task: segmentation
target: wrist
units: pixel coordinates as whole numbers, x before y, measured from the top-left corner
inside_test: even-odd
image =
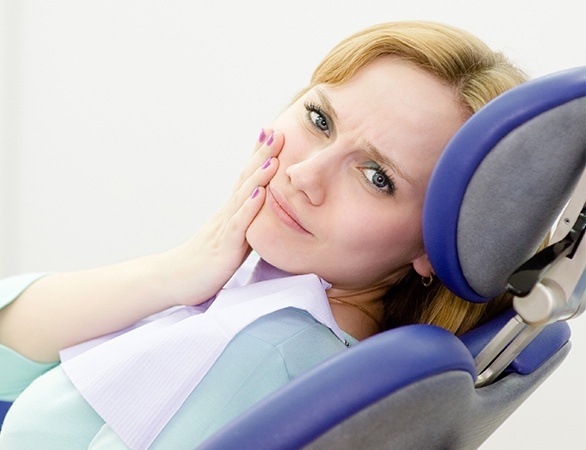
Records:
[[[201,279],[204,267],[201,262],[202,258],[197,255],[193,255],[188,245],[184,244],[167,251],[154,256],[152,261],[153,269],[156,273],[157,283],[162,292],[169,307],[181,305],[196,305],[205,301],[214,293],[210,294],[204,290],[205,280]]]

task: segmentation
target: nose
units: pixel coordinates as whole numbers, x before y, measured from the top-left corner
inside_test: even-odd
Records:
[[[288,166],[285,171],[294,189],[304,194],[310,203],[315,206],[319,206],[325,201],[330,172],[334,163],[330,155],[330,151],[322,148],[316,151],[303,155],[302,159]]]

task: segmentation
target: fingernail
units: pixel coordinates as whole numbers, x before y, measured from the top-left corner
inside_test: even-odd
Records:
[[[262,170],[264,170],[270,166],[272,157],[269,157],[262,166],[261,169]]]
[[[271,133],[268,138],[266,142],[266,145],[269,146],[273,143],[274,139],[274,132],[271,132]]]
[[[260,192],[259,187],[256,187],[252,193],[250,198],[253,199],[257,197],[259,193]]]
[[[261,129],[261,131],[258,139],[260,143],[262,143],[264,142],[266,138],[266,134],[264,129]]]

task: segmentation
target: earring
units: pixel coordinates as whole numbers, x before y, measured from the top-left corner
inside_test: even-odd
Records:
[[[434,279],[433,277],[433,273],[430,273],[429,277],[421,277],[421,281],[424,287],[428,287],[432,284]]]

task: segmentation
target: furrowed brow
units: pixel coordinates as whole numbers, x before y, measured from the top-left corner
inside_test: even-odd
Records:
[[[375,160],[387,166],[395,173],[406,181],[413,186],[417,185],[415,181],[411,176],[409,176],[406,172],[400,165],[400,164],[391,158],[383,154],[371,143],[367,141],[364,141],[364,145],[368,153],[370,153]]]
[[[321,105],[324,110],[324,112],[328,114],[334,121],[338,120],[335,109],[333,107],[329,98],[326,94],[320,87],[317,86],[313,88],[315,92],[319,98]]]
[[[373,144],[368,141],[364,140],[364,146],[368,153],[377,161],[387,166],[395,173],[414,187],[416,184],[415,180],[410,176],[406,172],[400,165],[400,164],[391,158],[386,156],[377,149]],[[334,108],[328,96],[319,86],[316,86],[313,88],[319,99],[324,112],[328,114],[334,121],[339,121]]]

